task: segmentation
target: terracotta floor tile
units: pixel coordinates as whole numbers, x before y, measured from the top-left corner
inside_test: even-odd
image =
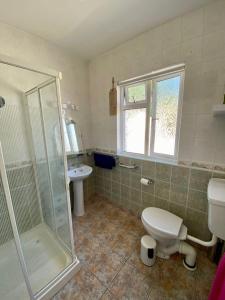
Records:
[[[135,235],[128,233],[124,230],[118,237],[112,245],[112,249],[119,255],[125,259],[128,259],[134,251],[136,247],[137,244],[139,244],[139,240]]]
[[[165,289],[160,286],[160,283],[158,286],[154,286],[150,291],[150,300],[197,300],[195,293],[190,291],[190,292],[189,294],[184,294],[182,290],[181,291],[177,290],[174,291],[173,294],[168,293]],[[193,288],[194,287],[190,287],[190,290]],[[206,299],[203,300],[207,300],[207,297]]]
[[[195,272],[192,272],[185,269],[182,264],[182,260],[181,256],[176,256],[172,257],[168,260],[157,259],[157,269],[161,270],[160,277],[154,279],[155,284],[152,284],[150,296],[154,299],[153,295],[155,295],[156,299],[157,299],[156,295],[160,292],[161,296],[165,295],[167,298],[165,299],[174,299],[191,300],[195,298],[196,275]],[[152,275],[149,276],[152,278]]]
[[[106,290],[106,291],[101,298],[101,300],[116,300],[116,299],[112,293],[108,290]]]
[[[74,237],[75,247],[80,245],[84,243],[87,239],[89,240],[93,239],[93,235],[91,233],[89,229],[81,230],[80,229],[75,231],[74,232]]]
[[[103,251],[101,252],[96,254],[93,258],[88,266],[88,269],[106,286],[108,286],[120,270],[124,264],[124,261],[119,255],[112,251]]]
[[[115,222],[119,220],[120,224],[123,224],[126,219],[124,220],[123,216],[124,218],[125,214],[118,208],[110,207],[104,214],[107,219],[110,222],[114,222],[115,220]]]
[[[211,262],[207,257],[205,252],[201,251],[198,252],[197,261],[197,269],[195,273],[196,273],[196,299],[200,300],[207,299],[210,291],[213,279],[215,275],[216,269],[216,265]]]
[[[91,273],[84,268],[81,268],[81,269],[74,277],[53,299],[54,300],[87,300],[91,300],[100,299],[106,290],[106,289],[98,279]]]
[[[81,262],[85,264],[90,262],[95,255],[101,250],[106,248],[108,246],[102,245],[101,245],[97,239],[93,238],[87,238],[82,240],[84,241],[81,243],[76,247],[75,248],[75,252]]]
[[[146,277],[135,269],[134,267],[128,264],[125,264],[125,265],[113,281],[110,287],[109,288],[110,292],[118,299],[149,299],[149,293],[151,285],[150,282],[147,277]]]
[[[128,218],[128,219],[125,224],[124,229],[131,234],[135,235],[140,238],[147,233],[145,231],[141,222],[141,220],[137,219],[138,218],[131,216],[133,217]]]

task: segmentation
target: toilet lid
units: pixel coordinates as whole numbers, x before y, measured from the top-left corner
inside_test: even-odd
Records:
[[[177,238],[179,234],[180,229],[183,222],[183,220],[179,217],[169,212],[159,208],[154,207],[150,207],[145,209],[144,209],[142,213],[142,217],[147,224],[156,231],[165,233],[173,237]]]

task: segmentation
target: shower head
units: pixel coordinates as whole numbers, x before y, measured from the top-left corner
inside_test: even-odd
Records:
[[[4,107],[5,103],[5,102],[4,98],[0,96],[0,108]]]

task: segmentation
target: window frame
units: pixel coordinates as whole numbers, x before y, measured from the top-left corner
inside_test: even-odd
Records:
[[[144,79],[134,80],[127,80],[130,82],[119,85],[118,91],[119,95],[118,99],[119,101],[118,110],[117,125],[118,123],[117,132],[117,153],[120,155],[142,158],[151,160],[170,161],[176,162],[178,159],[179,146],[180,134],[181,120],[183,99],[183,95],[184,77],[185,73],[184,66],[180,67],[180,68],[173,71],[168,71],[163,72],[160,70],[158,75],[154,75],[150,76],[144,75]],[[154,152],[155,135],[156,119],[156,89],[155,87],[157,82],[160,81],[180,76],[179,94],[178,98],[177,121],[176,131],[175,138],[175,142],[174,155],[165,154],[159,153]],[[146,116],[144,148],[144,154],[132,152],[125,151],[125,111],[132,109],[138,109],[140,108],[146,108]],[[128,86],[142,84],[140,83],[145,83],[146,87],[146,101],[139,101],[132,103],[130,103],[125,99],[126,95],[125,91]]]

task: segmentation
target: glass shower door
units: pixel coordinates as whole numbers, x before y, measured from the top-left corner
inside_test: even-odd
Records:
[[[32,293],[30,285],[28,281],[23,272],[27,273],[26,267],[24,264],[24,259],[20,245],[19,240],[19,234],[17,228],[16,229],[15,216],[13,210],[11,195],[10,195],[7,177],[1,142],[0,140],[0,203],[1,207],[0,222],[0,287],[0,299],[9,300],[18,299],[25,300],[32,299]],[[14,227],[11,225],[14,224]]]
[[[71,243],[72,239],[70,233],[69,213],[67,199],[67,189],[65,179],[64,159],[62,139],[59,115],[58,107],[57,102],[58,100],[56,83],[55,81],[40,88],[39,91],[43,118],[43,122],[45,130],[46,146],[48,154],[49,164],[49,171],[52,184],[52,190],[53,204],[55,223],[56,228],[55,228],[57,236],[68,249],[72,252],[72,247]]]
[[[70,227],[69,213],[67,199],[67,188],[65,178],[64,153],[62,149],[62,142],[61,131],[58,107],[58,102],[56,84],[54,80],[38,87],[30,92],[26,94],[27,102],[27,108],[30,132],[30,136],[32,143],[32,149],[35,159],[34,163],[36,172],[36,178],[41,202],[41,208],[43,221],[42,225],[45,230],[54,236],[54,240],[55,246],[52,254],[57,258],[57,269],[53,272],[52,270],[51,280],[72,263],[73,259],[73,248]],[[48,270],[54,269],[54,266],[50,265]],[[63,251],[60,255],[59,248]],[[32,267],[32,262],[29,267]]]
[[[67,198],[67,189],[65,179],[65,174],[63,150],[61,132],[57,99],[57,91],[55,81],[53,81],[28,94],[27,95],[28,107],[33,145],[36,158],[37,171],[37,175],[41,194],[43,215],[44,221],[51,229],[62,244],[72,253],[72,246],[68,207]]]

